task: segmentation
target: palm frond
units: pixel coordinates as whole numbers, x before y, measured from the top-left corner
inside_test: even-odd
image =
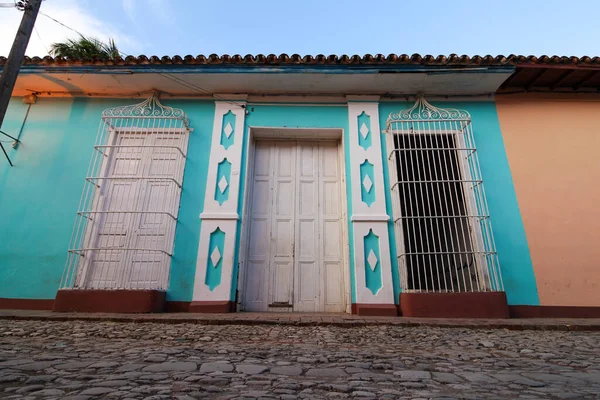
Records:
[[[108,44],[103,43],[99,39],[95,38],[81,36],[79,39],[68,39],[63,42],[54,43],[51,45],[50,54],[56,57],[67,57],[76,59],[89,60],[97,59],[104,60],[114,59],[119,57],[119,52],[113,39],[110,39]]]

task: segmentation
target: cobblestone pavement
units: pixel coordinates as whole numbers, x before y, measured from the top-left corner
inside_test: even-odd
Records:
[[[0,322],[0,399],[94,399],[98,398],[117,399],[278,398],[282,399],[367,398],[526,398],[531,399],[600,398],[600,332],[580,332],[481,330],[450,328],[385,326],[346,327],[324,326],[276,326],[212,325],[70,321],[4,321]]]

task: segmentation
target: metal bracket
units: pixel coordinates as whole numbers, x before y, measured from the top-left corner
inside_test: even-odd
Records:
[[[11,167],[13,167],[14,166],[9,157],[1,141],[0,142],[0,147],[2,150]],[[0,134],[2,134],[14,140],[17,144],[21,142],[16,138],[8,134],[1,130],[0,129]]]

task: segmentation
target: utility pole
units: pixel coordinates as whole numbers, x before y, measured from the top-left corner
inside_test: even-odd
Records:
[[[26,50],[40,7],[42,0],[24,0],[16,2],[17,7],[23,9],[24,13],[18,30],[6,63],[4,66],[0,80],[0,130],[6,113],[6,112]]]

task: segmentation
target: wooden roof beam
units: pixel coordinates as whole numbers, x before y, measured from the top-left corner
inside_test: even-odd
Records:
[[[550,90],[554,90],[558,87],[573,75],[577,70],[573,69],[575,70],[568,70],[564,73],[561,76],[554,84],[550,86]]]
[[[546,68],[545,68],[535,75],[535,76],[530,82],[525,85],[524,84],[524,89],[527,90],[529,90],[538,82],[542,75],[543,75],[550,69]]]
[[[598,75],[598,71],[593,71],[588,74],[587,74],[585,78],[575,85],[573,86],[573,90],[576,91],[583,87],[586,83],[590,81]]]

